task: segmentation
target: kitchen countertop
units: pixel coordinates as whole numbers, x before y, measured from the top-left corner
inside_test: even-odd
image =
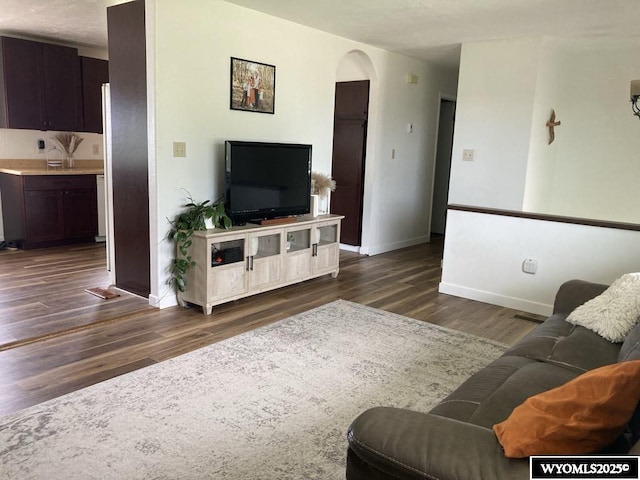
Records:
[[[42,175],[100,175],[104,174],[104,166],[102,160],[76,160],[76,166],[73,168],[47,168],[46,161],[40,160],[8,160],[0,159],[0,173],[22,176]]]

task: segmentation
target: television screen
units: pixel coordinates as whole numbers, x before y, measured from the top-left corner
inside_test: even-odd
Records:
[[[236,141],[226,141],[225,146],[225,154],[226,174],[225,178],[226,190],[225,204],[227,212],[234,224],[239,224],[271,218],[310,213],[311,154],[312,150],[311,145]]]

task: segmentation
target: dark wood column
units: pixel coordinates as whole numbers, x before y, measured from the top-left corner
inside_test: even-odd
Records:
[[[108,26],[109,72],[111,98],[112,168],[116,286],[147,298],[150,292],[150,256],[148,178],[146,73],[145,0],[137,0],[107,8]]]

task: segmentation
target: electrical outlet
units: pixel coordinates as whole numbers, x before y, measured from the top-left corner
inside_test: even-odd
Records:
[[[173,142],[173,157],[186,157],[186,143],[184,142]]]
[[[472,149],[464,149],[463,151],[462,160],[465,161],[474,161],[474,150]]]
[[[100,153],[99,150],[99,145],[97,144],[93,144],[92,148],[92,152],[94,155],[98,155]]]
[[[531,274],[535,274],[537,271],[537,261],[533,259],[528,258],[523,261],[522,268],[523,272],[526,273]]]

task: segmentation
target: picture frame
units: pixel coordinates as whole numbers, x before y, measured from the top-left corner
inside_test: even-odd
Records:
[[[230,72],[230,109],[261,113],[274,114],[275,98],[275,66],[255,61],[231,57]]]

